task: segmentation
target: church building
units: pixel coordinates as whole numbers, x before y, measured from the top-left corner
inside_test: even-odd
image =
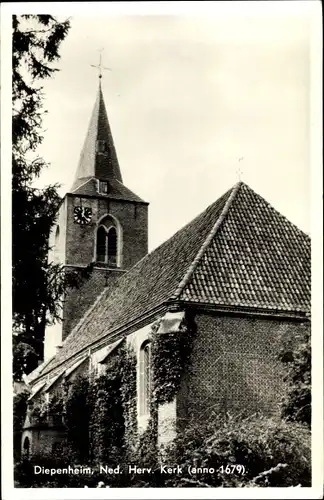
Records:
[[[152,359],[151,344],[152,330],[156,336],[182,336],[189,326],[193,333],[189,368],[183,372],[173,398],[157,406],[158,443],[169,442],[177,432],[179,422],[189,420],[202,421],[210,411],[248,414],[260,411],[266,415],[277,415],[285,388],[283,365],[279,359],[279,352],[285,345],[298,342],[310,325],[310,238],[243,182],[239,182],[156,249],[148,254],[148,204],[124,185],[105,106],[102,90],[100,85],[73,185],[61,202],[56,223],[51,232],[49,260],[63,265],[66,270],[85,274],[79,287],[71,289],[62,300],[62,322],[48,328],[45,337],[45,361],[26,379],[30,390],[29,407],[42,398],[46,400],[64,380],[71,380],[80,373],[103,374],[110,358],[125,343],[133,350],[136,361],[136,424],[139,435],[146,430],[150,416],[150,400],[152,389]],[[52,423],[40,426],[27,414],[22,439],[22,452],[31,454],[43,451],[51,452],[64,434],[64,429]]]

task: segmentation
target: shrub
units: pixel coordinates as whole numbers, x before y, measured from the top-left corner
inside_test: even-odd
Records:
[[[306,330],[304,337],[295,349],[284,349],[279,359],[287,365],[287,374],[285,379],[288,384],[288,391],[286,396],[283,401],[282,408],[283,417],[289,420],[303,423],[311,427],[311,335],[309,330]]]
[[[99,487],[123,487],[278,487],[311,486],[311,457],[310,430],[300,423],[265,418],[257,415],[251,418],[243,419],[229,417],[225,423],[214,417],[208,423],[188,427],[183,434],[179,435],[171,446],[163,450],[163,463],[170,467],[179,466],[183,472],[170,475],[161,473],[157,460],[158,454],[150,429],[142,436],[134,463],[140,467],[147,466],[152,467],[152,474],[140,475],[128,475],[127,464],[122,458],[120,463],[123,473],[114,475],[101,474],[96,466],[92,476],[81,475],[75,476],[64,475],[53,478],[47,476],[35,476],[32,472],[33,463],[47,467],[65,467],[73,464],[73,459],[66,450],[56,456],[34,457],[29,461],[18,463],[15,469],[16,484],[22,487]],[[195,466],[215,471],[189,474],[188,466]],[[235,466],[244,466],[244,475],[239,468]]]
[[[226,423],[222,424],[216,419],[204,425],[190,427],[183,435],[178,437],[168,453],[174,464],[179,464],[183,471],[182,476],[175,476],[166,482],[166,486],[182,486],[184,482],[189,486],[228,486],[232,487],[243,486],[298,486],[311,486],[311,442],[309,429],[298,423],[271,419],[256,415],[251,418],[241,419],[229,417]],[[195,479],[188,474],[188,466],[194,464],[198,467],[211,468],[219,472],[198,474]],[[243,465],[245,473],[224,473],[219,470],[227,465]]]

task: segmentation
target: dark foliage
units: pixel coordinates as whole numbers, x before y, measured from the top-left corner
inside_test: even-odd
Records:
[[[311,336],[309,331],[305,332],[303,340],[298,344],[297,348],[285,350],[281,355],[281,360],[287,365],[288,369],[286,380],[288,383],[288,392],[283,402],[282,409],[283,416],[289,420],[306,424],[310,429],[311,425]]]
[[[89,431],[89,424],[91,416],[91,411],[93,403],[90,391],[90,382],[88,377],[79,375],[71,384],[67,389],[66,397],[64,403],[64,419],[67,430],[67,440],[74,452],[74,457],[82,463],[86,463],[88,459],[90,446]]]
[[[181,324],[180,328],[181,332],[159,335],[155,334],[159,327],[159,323],[155,324],[151,332],[152,342],[152,359],[153,381],[153,394],[156,404],[170,403],[178,391],[180,387],[182,376],[185,371],[190,369],[190,359],[195,331],[195,326],[193,322],[186,320]]]
[[[42,131],[43,101],[44,96],[39,81],[51,77],[58,70],[52,65],[59,60],[59,47],[69,31],[69,20],[61,22],[49,15],[13,16],[12,33],[12,97],[13,101],[12,120],[12,211],[13,311],[15,338],[13,343],[14,353],[13,371],[15,380],[20,380],[23,373],[28,373],[34,369],[43,356],[43,345],[45,326],[48,321],[60,315],[59,299],[66,288],[66,277],[60,265],[47,264],[48,238],[50,228],[54,221],[60,199],[56,185],[40,189],[33,188],[33,182],[47,165],[45,161],[36,155],[37,148],[43,139]]]
[[[221,422],[214,417],[207,422],[194,426],[188,427],[184,433],[178,436],[172,446],[163,450],[162,455],[157,453],[150,428],[140,441],[135,463],[139,467],[151,467],[151,473],[137,474],[129,473],[128,468],[129,463],[121,457],[119,462],[121,474],[106,475],[95,465],[91,476],[80,475],[76,476],[68,475],[51,477],[42,475],[36,476],[32,473],[31,465],[40,463],[46,467],[64,467],[78,463],[67,453],[56,456],[33,457],[30,461],[17,464],[15,471],[16,483],[21,487],[93,487],[191,487],[287,487],[300,486],[309,487],[311,483],[311,458],[310,433],[306,426],[291,422],[267,419],[256,416],[245,420],[230,418],[226,422]],[[158,463],[173,468],[179,465],[181,471],[168,474],[162,473]],[[196,471],[189,472],[189,466],[196,466]]]
[[[124,447],[124,435],[125,431],[124,418],[124,410],[122,401],[120,360],[118,357],[108,369],[106,373],[98,378],[93,384],[91,389],[93,396],[93,405],[90,423],[91,447],[91,457],[98,463],[109,464],[116,467],[122,458]]]

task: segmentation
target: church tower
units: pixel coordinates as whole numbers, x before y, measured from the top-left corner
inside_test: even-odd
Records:
[[[49,261],[60,263],[68,269],[82,274],[82,270],[89,270],[82,279],[80,287],[70,289],[63,300],[62,323],[48,327],[45,336],[44,356],[46,360],[55,353],[57,348],[69,334],[105,287],[113,287],[119,277],[148,253],[148,203],[141,199],[124,185],[111,131],[102,92],[100,74],[98,92],[73,185],[70,191],[66,193],[60,206],[56,222],[51,231],[49,242],[50,246]]]

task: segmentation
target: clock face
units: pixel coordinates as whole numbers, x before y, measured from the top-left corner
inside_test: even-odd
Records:
[[[85,225],[90,223],[92,216],[92,209],[88,207],[85,207],[78,206],[74,207],[74,221],[79,224]]]

